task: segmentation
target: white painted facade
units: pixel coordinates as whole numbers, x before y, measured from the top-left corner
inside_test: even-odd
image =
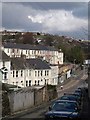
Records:
[[[54,65],[50,66],[51,68],[51,80],[49,84],[53,85],[57,85],[58,83],[58,66]]]
[[[2,82],[5,83],[6,83],[19,86],[22,87],[24,87],[36,85],[36,86],[39,85],[41,85],[39,86],[49,84],[53,85],[57,85],[58,83],[58,66],[53,65],[49,67],[51,67],[51,69],[26,69],[28,68],[24,69],[20,69],[16,70],[18,69],[13,69],[12,71],[11,66],[11,61],[0,61],[0,68],[1,70],[4,66],[7,70],[7,76],[5,80],[5,74],[2,74]]]
[[[2,82],[5,83],[9,83],[10,79],[10,64],[11,66],[10,61],[0,61],[0,68],[2,72]],[[5,69],[2,68],[5,67]],[[5,70],[6,69],[8,70]]]
[[[71,70],[68,70],[67,73],[67,79],[71,77]]]
[[[45,50],[39,49],[41,50],[37,49],[39,50],[29,49],[13,48],[7,48],[3,47],[3,51],[10,57],[12,58],[13,57],[17,57],[26,56],[24,57],[28,59],[33,58],[42,58],[40,59],[45,60],[51,64],[51,69],[30,69],[32,68],[21,69],[20,68],[17,70],[15,69],[11,70],[11,61],[6,61],[5,64],[6,69],[7,67],[8,73],[7,79],[8,80],[4,80],[4,74],[3,76],[3,80],[1,81],[5,82],[7,81],[7,83],[15,85],[22,87],[30,86],[35,85],[43,85],[47,84],[56,85],[58,84],[58,66],[55,65],[59,64],[63,64],[63,53],[62,53],[60,49],[60,51],[50,50]],[[3,65],[3,61],[1,62],[0,63],[0,69],[1,69]]]
[[[21,55],[25,55],[26,58],[33,58],[42,57],[43,60],[45,60],[51,64],[63,64],[63,53],[61,52],[56,51],[42,50],[34,50],[26,49],[28,50],[22,49],[18,49],[14,48],[16,49],[12,48],[14,49],[10,48],[4,48],[4,51],[8,56],[13,57],[21,57]]]
[[[27,82],[28,80],[28,86],[29,84],[30,79],[31,81],[31,85],[43,85],[48,84],[50,80],[51,70],[52,69],[47,69],[43,70],[45,69],[39,70],[41,69],[37,70],[38,69],[34,70],[31,70],[31,76],[27,75],[26,78]]]
[[[11,72],[10,83],[14,85],[20,86],[21,87],[25,87],[35,85],[42,85],[49,84],[51,80],[51,69],[47,69],[43,70],[44,69],[41,70],[27,69],[23,70],[12,70]],[[16,73],[17,75],[16,71],[18,71],[18,77],[17,77]],[[21,71],[23,71],[22,74],[21,76]]]
[[[9,84],[16,85],[21,87],[25,87],[25,76],[24,78],[25,74],[25,70],[11,70],[11,72]],[[17,72],[18,72],[18,73],[17,74]],[[22,75],[21,76],[21,74],[22,74]]]

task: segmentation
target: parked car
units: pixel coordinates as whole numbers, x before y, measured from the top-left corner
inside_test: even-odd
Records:
[[[82,103],[82,99],[80,95],[76,93],[64,93],[64,95],[65,95],[75,96],[77,99],[80,106]]]
[[[78,104],[81,109],[81,102],[79,98],[78,100],[78,97],[74,95],[64,95],[58,99],[63,100],[65,100],[76,101]]]
[[[78,101],[78,98],[76,96],[72,95],[64,95],[62,96],[58,99],[63,100],[69,100],[74,101]]]
[[[78,94],[81,98],[83,95],[81,90],[80,89],[76,89],[74,93]]]
[[[78,105],[76,101],[64,100],[57,100],[53,105],[49,107],[49,111],[45,114],[45,119],[48,120],[61,120],[72,119],[76,119],[80,118],[80,111]]]

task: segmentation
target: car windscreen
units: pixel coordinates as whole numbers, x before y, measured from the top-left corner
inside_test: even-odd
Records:
[[[69,111],[67,112],[71,111],[72,112],[76,110],[74,109],[78,106],[74,103],[64,102],[57,102],[53,104],[52,109],[52,110],[57,111]]]
[[[77,99],[77,97],[72,95],[66,95],[68,96],[63,96],[59,99],[64,100],[71,100],[76,101]]]

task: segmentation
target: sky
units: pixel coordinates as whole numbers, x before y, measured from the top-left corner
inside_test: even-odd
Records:
[[[25,0],[18,0],[19,2],[14,1],[16,0],[11,0],[14,2],[12,2],[9,0],[4,0],[2,3],[2,29],[12,30],[23,31],[27,31],[42,32],[46,33],[62,35],[69,36],[76,38],[83,39],[88,39],[87,31],[88,27],[88,4],[87,0],[86,0],[82,2],[52,2],[55,0],[53,0],[49,2],[45,1],[46,2],[30,2],[29,0],[26,2],[23,1]],[[34,0],[37,1],[39,0]],[[60,0],[56,0],[58,1]]]

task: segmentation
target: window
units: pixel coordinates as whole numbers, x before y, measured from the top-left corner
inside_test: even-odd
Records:
[[[40,72],[41,71],[38,71],[38,77]]]
[[[7,72],[5,72],[4,75],[4,79],[7,79]]]
[[[3,62],[3,67],[5,67],[5,62]]]
[[[27,71],[27,75],[28,77],[28,72],[29,72],[27,69],[26,73]]]
[[[13,70],[13,78],[15,76],[15,72]]]
[[[18,77],[18,71],[16,71],[16,77]]]
[[[9,50],[8,48],[8,52],[9,54]]]
[[[49,71],[47,71],[47,77],[49,75]]]
[[[21,69],[21,78],[23,75],[23,71]]]
[[[31,80],[29,80],[29,86],[31,86]]]
[[[46,70],[45,72],[45,77],[46,75]]]
[[[38,81],[38,86],[39,84],[39,79]]]
[[[35,86],[36,84],[36,79],[35,81]]]
[[[46,78],[45,80],[45,86],[46,84]]]
[[[28,86],[28,81],[26,81],[26,86]]]
[[[37,76],[37,71],[35,71],[35,76]]]
[[[18,49],[16,49],[16,50],[18,54]]]
[[[42,70],[41,73],[41,77],[43,73],[43,72]]]
[[[31,76],[31,70],[29,70],[29,76]]]
[[[12,49],[12,53],[14,53],[14,49]]]
[[[23,81],[21,81],[21,85],[23,86]]]

